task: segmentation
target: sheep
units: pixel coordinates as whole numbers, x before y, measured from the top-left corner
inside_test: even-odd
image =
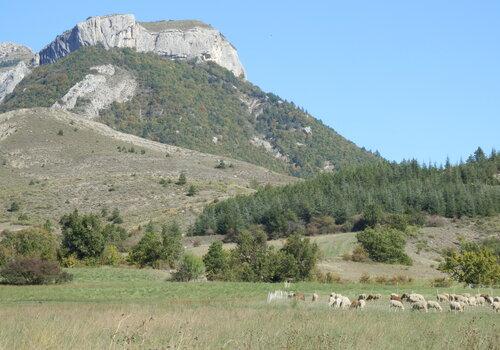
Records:
[[[329,301],[328,305],[331,306],[333,306],[335,302],[335,300],[341,295],[333,292],[332,292],[329,297]]]
[[[444,302],[449,300],[449,296],[446,294],[437,294],[436,299],[440,302]]]
[[[442,308],[438,302],[436,301],[427,301],[427,308],[430,309],[432,308],[437,310],[441,312],[442,312]]]
[[[496,296],[498,297],[494,297],[493,300],[495,302],[500,302],[500,297]]]
[[[450,311],[464,312],[464,308],[463,305],[459,302],[455,301],[451,301],[450,304]]]
[[[341,297],[337,299],[340,300],[340,308],[341,308],[345,309],[350,307],[351,303],[351,302],[348,297],[342,296]]]
[[[355,300],[351,302],[350,308],[359,309],[357,308],[361,309],[365,307],[366,305],[366,301],[363,299],[358,299],[360,300]]]
[[[358,296],[358,300],[366,300],[368,298],[367,294],[361,294]]]
[[[369,294],[366,299],[367,301],[372,300],[377,300],[381,298],[382,297],[381,294]]]
[[[421,302],[425,302],[425,298],[421,295],[419,294],[413,293],[408,296],[407,300],[412,303]]]
[[[402,299],[399,295],[395,294],[391,294],[390,296],[390,300],[400,301],[401,303]]]
[[[390,308],[399,309],[404,310],[404,307],[401,301],[393,299],[390,299]]]
[[[465,297],[461,295],[455,295],[455,301],[460,302],[466,304],[468,303],[468,298]]]
[[[466,298],[470,298],[471,297],[470,293],[465,293],[461,295]]]
[[[304,293],[297,292],[296,294],[295,292],[293,298],[296,300],[300,300],[305,301],[305,297]]]
[[[428,312],[427,302],[423,301],[417,301],[412,304],[412,310],[425,310],[423,311]]]
[[[312,302],[318,301],[319,299],[319,295],[317,293],[313,293],[312,296]]]
[[[472,296],[468,298],[468,305],[473,306],[477,306],[477,301],[476,297]]]
[[[495,312],[499,312],[500,310],[500,301],[495,301],[492,303],[492,307]]]
[[[491,305],[494,301],[493,297],[489,296],[485,298],[487,302]]]
[[[482,304],[483,306],[485,302],[485,298],[481,296],[477,297],[476,298],[477,304],[482,306]]]

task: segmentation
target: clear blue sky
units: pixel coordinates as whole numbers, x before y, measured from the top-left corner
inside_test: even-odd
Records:
[[[500,150],[500,0],[488,0],[350,1],[265,1],[255,0],[250,2],[193,0],[187,1],[92,0],[78,1],[34,0],[16,1],[3,0],[0,4],[0,41],[20,42],[38,50],[60,33],[89,16],[116,13],[134,13],[139,20],[180,19],[193,18],[205,21],[220,29],[237,48],[250,80],[264,89],[296,103],[359,145],[374,150],[378,149],[385,158],[392,160],[416,157],[419,161],[440,163],[449,155],[453,162],[466,157],[479,145],[488,153],[493,147]]]

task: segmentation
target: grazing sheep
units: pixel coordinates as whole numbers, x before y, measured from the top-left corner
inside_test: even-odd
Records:
[[[455,301],[451,301],[450,304],[450,311],[464,312],[464,308],[463,305],[459,302]]]
[[[449,300],[449,296],[446,294],[437,294],[437,298],[436,296],[437,301],[442,302],[444,302]]]
[[[361,309],[365,307],[366,305],[366,301],[363,299],[359,299],[361,300],[355,300],[351,302],[350,308]]]
[[[484,297],[480,296],[478,297],[476,297],[477,304],[482,306],[483,304],[484,306],[485,301],[486,301]]]
[[[464,293],[462,296],[466,298],[470,298],[471,297],[470,293]]]
[[[296,294],[295,292],[293,298],[296,300],[300,300],[305,301],[305,297],[304,293],[297,292]]]
[[[438,302],[436,301],[428,301],[427,304],[427,308],[430,309],[432,308],[437,310],[441,312],[442,312],[442,308]]]
[[[455,296],[457,295],[453,294],[449,294],[449,301],[455,301]]]
[[[495,301],[492,303],[492,307],[495,312],[499,312],[500,310],[500,301]]]
[[[486,298],[485,297],[486,301],[487,302],[491,305],[494,301],[493,297],[489,296]]]
[[[361,294],[358,296],[358,300],[366,300],[368,298],[367,294]]]
[[[496,296],[498,297],[494,297],[493,300],[495,302],[500,302],[500,297]]]
[[[341,295],[333,292],[332,292],[329,297],[329,300],[328,305],[330,306],[334,306],[335,300]]]
[[[317,293],[313,293],[312,296],[312,302],[315,302],[319,300],[319,295]]]
[[[382,297],[381,294],[369,294],[366,299],[368,301],[373,300],[377,300],[381,298]]]
[[[466,304],[468,303],[468,298],[465,297],[461,295],[455,295],[455,301],[460,302]]]
[[[341,297],[337,299],[340,300],[340,308],[346,309],[350,307],[351,303],[351,302],[348,297],[342,296]]]
[[[427,303],[428,302],[422,301],[417,301],[412,304],[412,310],[425,310],[423,311],[428,312]]]
[[[391,294],[390,299],[391,300],[400,301],[401,303],[402,299],[402,298],[396,294]]]
[[[473,306],[477,306],[477,301],[476,297],[472,296],[468,298],[468,305]]]
[[[425,298],[421,295],[419,294],[413,293],[408,296],[407,300],[412,303],[421,302],[425,302]]]
[[[404,310],[404,307],[401,301],[393,299],[390,299],[390,308],[392,308]]]

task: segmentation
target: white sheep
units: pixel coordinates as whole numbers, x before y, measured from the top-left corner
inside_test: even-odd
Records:
[[[391,299],[390,301],[389,299],[390,303],[390,308],[395,308],[396,310],[399,309],[404,310],[404,306],[403,305],[400,301]]]
[[[318,301],[319,299],[319,295],[317,293],[313,293],[312,296],[312,302]]]
[[[427,301],[427,308],[430,309],[432,308],[437,310],[441,312],[442,311],[442,307],[440,305],[437,301]]]
[[[464,296],[460,295],[455,295],[455,301],[460,302],[466,304],[468,304],[468,298]]]
[[[425,302],[425,298],[421,295],[419,294],[413,293],[408,296],[407,300],[412,303],[421,302]]]
[[[493,300],[495,302],[500,302],[500,297],[496,296],[498,297],[494,297]]]
[[[495,301],[491,304],[492,306],[492,307],[495,312],[499,312],[500,310],[500,301]]]
[[[436,299],[440,302],[444,302],[449,300],[449,295],[445,293],[443,294],[437,294]]]
[[[417,301],[412,304],[412,310],[425,310],[423,311],[428,312],[427,303],[428,302],[422,301]]]
[[[366,295],[368,294],[361,294],[358,296],[358,300],[366,300],[368,296]]]
[[[477,301],[476,297],[472,296],[468,298],[468,305],[473,306],[477,306]]]
[[[459,302],[455,301],[451,301],[450,304],[450,311],[464,312],[464,305]]]
[[[478,305],[482,305],[481,306],[485,304],[485,298],[481,296],[477,296],[479,297],[476,297],[476,301]]]

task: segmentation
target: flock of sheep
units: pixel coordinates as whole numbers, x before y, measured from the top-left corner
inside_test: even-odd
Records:
[[[463,312],[466,307],[490,306],[496,312],[500,312],[500,297],[493,297],[486,294],[481,294],[471,295],[467,293],[463,294],[449,294],[447,293],[437,294],[436,300],[426,300],[421,294],[413,293],[407,293],[400,295],[394,293],[389,295],[389,304],[391,309],[401,310],[405,310],[404,302],[409,303],[411,310],[428,312],[429,308],[441,312],[443,309],[440,303],[445,302],[449,304],[450,311],[457,312]],[[383,297],[379,294],[360,294],[356,300],[351,301],[349,298],[338,293],[331,293],[328,302],[329,306],[336,309],[362,309],[366,307],[367,302],[378,300]],[[284,299],[288,298],[292,299],[306,301],[305,293],[296,292],[276,291],[268,294],[267,302],[275,300]],[[311,297],[311,302],[317,302],[320,296],[314,292]]]

